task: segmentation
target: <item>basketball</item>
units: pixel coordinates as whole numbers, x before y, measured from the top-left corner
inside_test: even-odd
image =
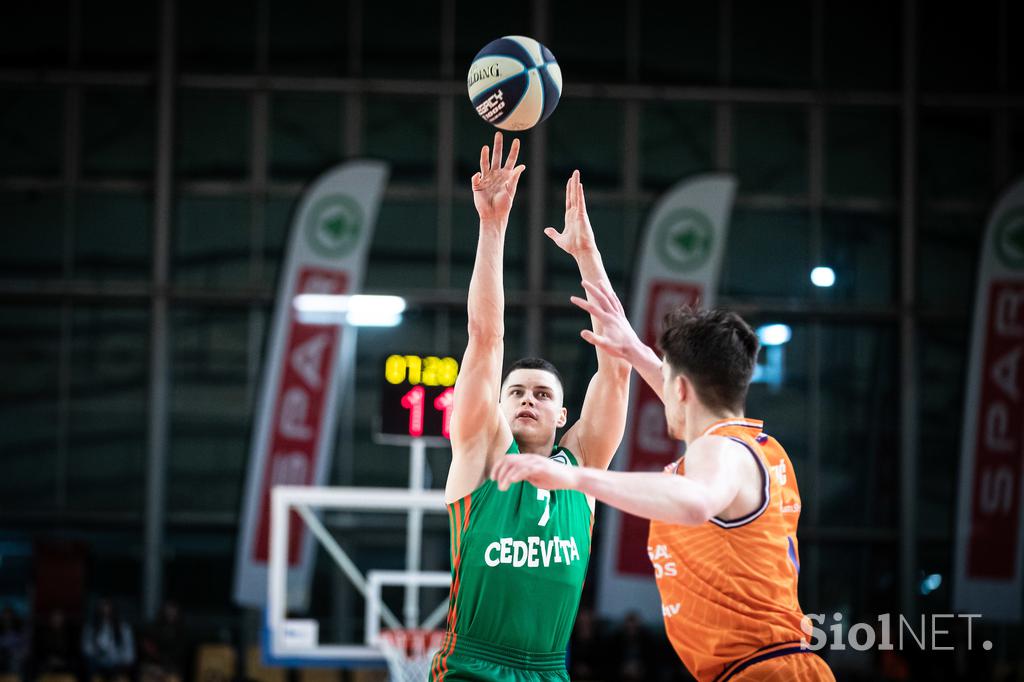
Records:
[[[562,88],[561,70],[550,50],[532,38],[520,36],[506,36],[488,43],[475,57],[470,67],[467,80],[468,93],[472,104],[483,120],[503,130],[516,131],[529,129],[548,118],[557,106]]]

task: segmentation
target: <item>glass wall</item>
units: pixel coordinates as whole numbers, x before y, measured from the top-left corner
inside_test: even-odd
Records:
[[[377,364],[384,350],[422,348],[459,356],[465,342],[464,298],[473,260],[477,225],[467,182],[492,131],[470,110],[460,78],[474,52],[494,36],[531,34],[549,44],[561,62],[567,87],[557,112],[540,130],[522,134],[529,170],[516,202],[506,256],[508,357],[539,352],[565,373],[569,412],[577,413],[595,360],[577,333],[588,321],[566,299],[579,290],[576,269],[528,220],[531,211],[560,226],[561,187],[572,169],[582,169],[593,223],[615,287],[628,294],[644,219],[661,192],[683,177],[707,171],[732,171],[740,182],[720,284],[719,304],[744,312],[752,323],[783,322],[793,327],[780,386],[754,385],[748,409],[790,448],[804,493],[802,598],[809,610],[872,613],[901,594],[899,543],[915,542],[918,573],[949,575],[970,307],[985,212],[1014,173],[1024,170],[1023,61],[1000,12],[1020,13],[1011,2],[976,3],[967,14],[935,3],[695,1],[667,8],[649,1],[598,6],[584,2],[530,3],[512,18],[462,0],[430,0],[402,6],[351,0],[177,1],[175,35],[169,35],[152,3],[43,0],[8,7],[0,32],[0,438],[2,532],[15,536],[72,532],[93,539],[120,534],[105,546],[129,580],[115,587],[136,596],[141,566],[152,335],[160,334],[169,348],[166,588],[183,592],[181,570],[203,570],[227,586],[264,343],[290,216],[305,185],[331,165],[357,156],[386,159],[393,170],[369,255],[365,291],[408,295],[415,301],[400,330],[365,330],[359,336],[351,451],[338,451],[332,481],[404,486],[408,470],[404,451],[372,442]],[[157,138],[159,41],[174,40],[172,135]],[[170,239],[166,249],[153,238],[156,165],[161,157],[172,160]],[[916,384],[914,447],[901,447],[901,370],[909,362]],[[198,591],[194,608],[222,614],[230,610],[227,589]],[[820,290],[808,278],[816,264],[835,269],[836,286]],[[901,458],[914,458],[913,500],[903,498]],[[906,505],[917,508],[916,538],[900,537]],[[948,606],[948,581],[925,601],[930,610]],[[166,291],[154,286],[154,263],[166,263],[171,276]],[[151,305],[166,295],[168,324],[153,324]],[[432,452],[434,484],[444,481],[446,457]],[[916,88],[906,91],[907,55],[913,59]],[[905,26],[906,8],[916,6],[915,32]]]

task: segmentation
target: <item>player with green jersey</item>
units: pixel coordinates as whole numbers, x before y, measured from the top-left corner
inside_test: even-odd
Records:
[[[525,482],[500,492],[489,476],[504,458],[523,452],[549,452],[550,459],[563,465],[607,468],[622,436],[625,423],[630,365],[598,349],[598,369],[590,383],[579,419],[556,444],[556,431],[567,424],[562,381],[554,365],[534,357],[514,362],[502,381],[504,310],[502,271],[505,232],[519,177],[526,167],[516,165],[520,141],[513,141],[507,161],[502,165],[502,135],[497,133],[492,156],[486,146],[481,151],[480,172],[473,177],[474,202],[480,217],[479,241],[468,296],[469,339],[456,385],[450,425],[453,458],[445,489],[451,527],[452,582],[445,642],[432,661],[431,681],[494,680],[536,681],[567,680],[566,649],[578,608],[590,555],[594,500],[576,491],[546,491]],[[546,228],[545,233],[576,260],[584,279],[607,280],[586,211],[582,185],[577,171],[566,184],[566,229]]]

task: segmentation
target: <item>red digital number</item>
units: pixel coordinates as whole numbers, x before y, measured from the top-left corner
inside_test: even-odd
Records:
[[[404,395],[401,402],[402,406],[410,411],[408,430],[410,436],[415,437],[422,437],[424,430],[425,390],[422,384],[414,387]]]
[[[454,401],[454,387],[449,387],[439,395],[435,399],[433,404],[435,409],[443,412],[442,433],[445,438],[450,438],[449,431],[449,424]]]

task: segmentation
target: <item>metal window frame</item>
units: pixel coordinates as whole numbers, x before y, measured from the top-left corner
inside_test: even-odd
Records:
[[[434,337],[440,346],[448,342],[451,315],[464,304],[464,292],[450,289],[453,201],[469,199],[470,191],[454,182],[455,109],[465,92],[454,62],[455,0],[442,0],[441,78],[426,80],[363,78],[362,0],[349,3],[349,74],[343,78],[269,75],[268,0],[259,2],[255,61],[259,72],[253,75],[178,73],[175,37],[176,0],[161,0],[159,63],[153,71],[119,72],[78,68],[82,41],[81,0],[74,0],[69,14],[69,66],[56,69],[0,69],[0,88],[60,88],[64,94],[64,167],[59,177],[17,176],[0,178],[0,191],[48,191],[64,193],[66,207],[63,280],[0,281],[0,302],[57,304],[61,309],[56,512],[39,516],[62,524],[92,516],[66,509],[70,395],[72,313],[75,303],[144,303],[150,305],[150,367],[144,584],[146,613],[152,613],[160,593],[164,526],[183,517],[164,509],[169,357],[168,307],[181,304],[251,308],[250,379],[257,373],[262,311],[274,294],[261,280],[261,245],[266,197],[298,197],[303,183],[274,181],[269,177],[267,139],[271,94],[278,92],[323,92],[344,95],[343,153],[356,157],[363,148],[364,99],[368,95],[413,95],[437,101],[439,119],[437,178],[433,186],[392,185],[385,197],[438,200],[437,288],[405,293],[414,305],[439,308]],[[810,211],[812,255],[820,253],[822,212],[840,210],[899,216],[899,298],[882,306],[721,298],[721,303],[747,314],[773,315],[812,323],[812,353],[820,359],[820,325],[833,322],[881,323],[898,329],[900,347],[901,483],[898,528],[885,530],[900,539],[901,601],[905,614],[913,613],[918,544],[930,539],[917,528],[917,335],[923,323],[963,323],[964,316],[953,311],[920,311],[916,288],[919,211],[983,213],[988,206],[979,201],[919,199],[918,132],[922,112],[960,110],[987,112],[993,117],[993,176],[998,184],[1008,180],[1011,114],[1024,110],[1024,95],[1008,92],[1008,36],[1005,30],[998,35],[999,92],[985,95],[918,92],[918,1],[903,0],[902,81],[899,90],[835,92],[824,90],[824,2],[814,0],[810,49],[814,87],[785,89],[731,86],[733,1],[719,2],[719,85],[697,87],[627,83],[568,82],[564,97],[612,99],[624,106],[622,184],[617,190],[590,191],[592,203],[622,203],[629,221],[639,221],[641,208],[657,196],[642,187],[639,133],[641,110],[646,102],[697,102],[714,106],[714,168],[727,171],[733,165],[734,107],[739,104],[780,104],[804,107],[808,114],[810,186],[806,195],[740,194],[737,206],[769,209],[798,208]],[[250,286],[233,292],[199,290],[171,282],[169,270],[171,214],[175,192],[208,196],[247,195],[254,204],[250,232]],[[77,197],[81,191],[154,193],[152,274],[149,281],[111,284],[76,279],[73,268]],[[157,90],[156,166],[152,180],[81,178],[81,103],[83,91],[95,87]],[[236,90],[252,97],[249,177],[235,181],[174,180],[175,99],[182,91],[195,90]],[[828,197],[823,184],[827,165],[824,134],[829,109],[838,106],[876,107],[900,115],[900,195],[892,199]],[[530,353],[542,350],[544,315],[567,309],[564,297],[544,291],[543,237],[535,229],[528,240],[526,290],[509,294],[509,306],[526,310],[525,347]],[[821,455],[820,414],[816,406],[811,417],[811,475],[804,479],[813,504],[803,531],[810,539],[848,539],[852,542],[875,541],[854,530],[822,527],[815,511],[820,505]],[[639,3],[630,4],[624,25],[629,75],[636,76],[642,48]],[[532,225],[544,221],[548,185],[542,173],[530,175],[527,211]],[[532,0],[532,31],[542,41],[548,32],[548,6],[541,0]],[[544,127],[532,132],[530,165],[542,167],[548,143]],[[224,524],[226,516],[217,513],[187,517],[197,523]],[[815,359],[810,393],[820,396],[822,379]],[[998,4],[999,26],[1006,26],[1007,1]],[[818,576],[807,576],[812,595],[818,588]]]

